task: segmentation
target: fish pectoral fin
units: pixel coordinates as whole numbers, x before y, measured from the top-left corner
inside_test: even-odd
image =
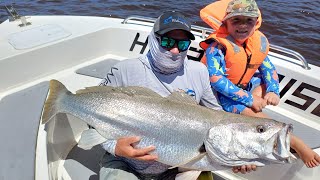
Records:
[[[201,153],[195,157],[187,161],[182,163],[175,166],[170,167],[167,169],[172,169],[178,167],[179,167],[186,164],[197,161],[202,158],[208,153],[206,152],[202,152],[204,153]]]
[[[102,143],[106,141],[107,139],[102,136],[94,129],[89,129],[82,132],[81,137],[78,143],[78,147],[79,147],[85,150],[89,150],[90,149],[94,146]]]

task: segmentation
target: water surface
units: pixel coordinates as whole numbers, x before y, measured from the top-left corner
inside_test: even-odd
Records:
[[[15,3],[15,6],[21,15],[70,15],[114,17],[124,18],[131,15],[136,15],[152,17],[156,17],[166,10],[180,10],[191,20],[194,25],[204,26],[209,27],[199,18],[199,11],[208,4],[214,1],[209,0],[196,1],[188,0],[164,0],[160,1],[142,0],[0,0],[0,21],[7,18],[6,12],[3,7],[4,4],[8,4]],[[270,43],[288,48],[296,51],[303,55],[308,62],[320,66],[320,10],[320,0],[257,0],[263,16],[263,23],[260,29],[268,38]]]

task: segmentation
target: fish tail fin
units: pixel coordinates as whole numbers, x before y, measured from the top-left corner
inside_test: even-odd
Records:
[[[42,115],[42,124],[44,124],[51,120],[59,111],[57,104],[58,104],[58,99],[60,95],[66,94],[69,92],[65,86],[60,82],[56,80],[50,80],[49,89],[49,93],[46,101],[43,108]]]

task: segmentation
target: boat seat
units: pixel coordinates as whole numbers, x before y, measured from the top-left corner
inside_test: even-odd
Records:
[[[103,79],[109,71],[113,65],[121,61],[114,59],[107,59],[100,62],[84,67],[77,70],[76,71],[77,74],[85,75],[88,76]]]
[[[35,180],[35,161],[37,137],[42,108],[47,95],[49,84],[48,82],[43,82],[5,97],[0,102],[0,120],[1,124],[0,129],[0,140],[1,144],[0,153],[0,179],[14,179]]]

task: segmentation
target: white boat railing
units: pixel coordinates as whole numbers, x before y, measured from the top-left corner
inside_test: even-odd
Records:
[[[309,65],[305,58],[299,53],[295,51],[279,46],[271,44],[270,45],[270,50],[276,51],[284,54],[285,55],[289,55],[293,57],[302,63],[302,67],[307,70],[311,69],[309,66]],[[122,21],[122,24],[128,24],[126,23],[130,20],[132,20],[144,22],[150,22],[154,23],[156,19],[142,16],[129,16]],[[205,39],[207,36],[213,32],[214,32],[214,30],[209,28],[193,25],[192,25],[191,29],[194,31],[200,32],[201,34],[201,38]]]
[[[286,54],[288,54],[296,58],[296,59],[301,61],[302,65],[303,68],[307,70],[312,69],[309,66],[309,65],[305,58],[299,53],[290,49],[289,49],[279,46],[272,44],[270,44],[270,49],[273,50],[280,52],[282,52]]]

